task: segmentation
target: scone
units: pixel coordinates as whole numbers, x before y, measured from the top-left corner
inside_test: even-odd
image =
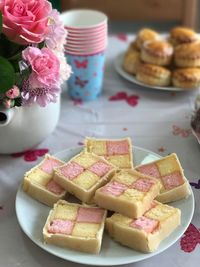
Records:
[[[53,176],[54,168],[64,164],[65,163],[56,158],[52,156],[46,154],[45,157],[40,164],[36,166],[27,172],[25,173],[23,181],[23,190],[33,198],[49,206],[51,206],[60,199],[65,197],[67,191],[53,180]]]
[[[180,88],[188,89],[192,88],[196,88],[200,86],[200,69],[198,68],[184,68],[180,69],[176,69],[172,74],[172,80],[173,86]]]
[[[180,44],[186,44],[194,42],[199,40],[199,37],[197,33],[193,30],[189,28],[183,27],[173,27],[175,28],[171,29],[169,37],[169,41],[175,46],[179,45]]]
[[[158,33],[155,31],[151,29],[145,28],[143,29],[141,29],[138,33],[136,37],[136,44],[138,49],[141,50],[142,47],[145,42],[148,41],[154,40],[158,40],[160,37],[159,33]]]
[[[123,67],[125,71],[131,74],[135,75],[139,66],[141,63],[140,56],[140,52],[136,51],[137,50],[134,50],[127,52],[124,57],[123,62]]]
[[[94,195],[96,190],[100,187],[107,183],[113,176],[116,170],[114,166],[103,158],[98,156],[94,154],[84,151],[74,157],[69,161],[60,167],[56,168],[55,167],[54,180],[69,192],[74,195],[80,200],[86,203],[92,203]]]
[[[136,170],[142,173],[153,177],[161,181],[162,185],[162,187],[160,191],[160,194],[155,198],[159,201],[163,203],[168,203],[174,201],[175,201],[188,197],[190,193],[188,182],[184,175],[182,167],[176,154],[172,153],[171,155],[164,157],[161,159],[154,161],[150,163],[141,165],[136,167]]]
[[[178,45],[175,49],[174,58],[175,65],[178,67],[200,67],[200,42],[192,42],[194,43]]]
[[[128,54],[130,52],[131,54],[132,51],[136,51],[140,52],[140,48],[139,50],[137,46],[136,40],[133,40],[130,44],[128,48],[126,53]]]
[[[117,167],[121,169],[129,169],[133,168],[132,144],[132,143],[130,138],[112,139],[99,139],[91,138],[87,137],[85,140],[86,151],[94,153],[97,155],[102,156],[111,163]]]
[[[142,83],[154,86],[169,86],[171,82],[171,74],[170,70],[160,66],[149,64],[140,64],[140,66],[138,68],[136,75],[136,79]]]
[[[181,221],[181,212],[179,209],[166,205],[160,203],[156,201],[153,201],[152,206],[144,215],[137,219],[132,219],[117,213],[106,219],[106,229],[109,234],[113,239],[121,244],[129,247],[135,250],[143,252],[152,252],[156,250],[163,239],[164,239],[168,236],[180,225]]]
[[[53,244],[59,246],[68,248],[84,252],[98,254],[100,250],[101,246],[105,220],[106,216],[106,211],[97,207],[89,207],[60,200],[55,204],[53,209],[50,212],[44,227],[43,230],[43,235],[45,243]]]
[[[146,63],[148,63],[163,66],[169,65],[171,63],[174,50],[172,45],[168,42],[163,40],[152,40],[154,41],[149,41],[144,43],[141,50],[141,59]]]
[[[143,215],[144,212],[149,209],[152,201],[160,192],[161,185],[159,180],[154,178],[152,179],[148,176],[140,173],[134,170],[124,170],[115,174],[115,175],[111,181],[96,191],[94,199],[95,203],[99,206],[106,209],[117,212],[132,218],[137,218]]]

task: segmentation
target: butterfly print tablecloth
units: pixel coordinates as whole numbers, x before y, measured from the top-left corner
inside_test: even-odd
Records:
[[[85,136],[106,137],[115,138],[127,136],[132,137],[133,144],[150,150],[164,156],[174,152],[178,155],[185,171],[185,175],[189,179],[195,198],[195,211],[193,219],[189,227],[182,237],[172,246],[160,254],[146,260],[128,265],[134,267],[144,267],[148,266],[159,267],[177,266],[186,267],[198,266],[200,261],[200,147],[191,132],[190,121],[193,101],[198,91],[186,92],[179,92],[161,91],[140,87],[121,78],[116,72],[113,65],[113,61],[117,55],[125,50],[134,36],[123,34],[109,37],[109,44],[107,49],[103,91],[97,100],[88,102],[70,100],[65,89],[62,94],[62,104],[60,120],[56,130],[35,149],[12,155],[0,156],[0,266],[7,267],[39,267],[43,266],[54,267],[64,267],[68,266],[77,267],[81,265],[65,261],[44,251],[38,247],[20,230],[15,213],[15,201],[16,193],[25,172],[39,162],[46,152],[52,154],[69,147],[82,146]]]

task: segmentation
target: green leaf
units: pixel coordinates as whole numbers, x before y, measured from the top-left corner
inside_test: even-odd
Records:
[[[3,18],[2,20],[2,13],[0,11],[0,35],[2,31]]]
[[[15,81],[15,72],[13,67],[11,63],[6,59],[2,57],[0,57],[0,93],[4,93],[5,92],[13,86]]]

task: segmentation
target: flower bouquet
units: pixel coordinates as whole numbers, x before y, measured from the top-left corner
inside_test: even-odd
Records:
[[[42,107],[46,106],[49,102],[56,102],[61,89],[61,84],[70,77],[71,69],[67,63],[64,53],[64,44],[66,40],[66,32],[62,23],[59,18],[59,12],[51,7],[51,3],[46,0],[0,0],[0,89],[0,104],[7,108],[11,108],[15,106],[22,106],[37,103]]]

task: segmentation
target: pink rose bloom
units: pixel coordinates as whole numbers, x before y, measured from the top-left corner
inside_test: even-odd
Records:
[[[18,87],[16,86],[14,86],[5,93],[8,98],[13,99],[17,98],[20,94],[20,91]]]
[[[39,43],[43,41],[46,33],[48,29],[48,17],[52,9],[51,3],[46,0],[0,0],[0,10],[3,16],[3,32],[8,38],[17,43],[26,45],[32,43]]]
[[[28,47],[22,52],[22,56],[24,60],[28,62],[32,69],[32,74],[31,72],[30,78],[34,81],[38,81],[41,85],[45,86],[49,86],[57,84],[59,80],[60,63],[58,59],[54,53],[48,48],[44,48],[40,49],[35,47]]]

